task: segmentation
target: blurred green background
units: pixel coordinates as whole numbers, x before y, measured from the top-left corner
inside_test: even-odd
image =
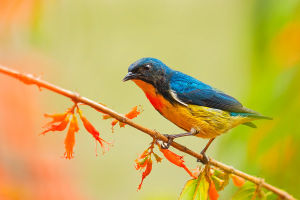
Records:
[[[247,1],[227,0],[205,1],[193,0],[183,1],[175,0],[131,1],[109,0],[55,0],[51,1],[35,0],[0,0],[0,63],[25,72],[41,75],[43,79],[102,103],[121,113],[127,113],[134,105],[142,105],[144,111],[135,121],[150,128],[165,133],[179,133],[183,131],[166,120],[155,111],[145,97],[142,91],[133,83],[121,81],[127,72],[128,66],[141,57],[154,57],[160,59],[172,68],[191,75],[237,98],[246,106],[274,118],[273,121],[257,121],[257,130],[241,126],[220,137],[209,150],[208,155],[245,172],[264,178],[268,182],[283,189],[299,198],[300,132],[298,128],[300,109],[300,0],[260,0]],[[151,140],[148,136],[130,127],[116,129],[112,134],[109,122],[101,120],[101,114],[88,108],[83,108],[85,115],[97,128],[105,140],[114,141],[114,146],[104,155],[95,156],[95,141],[82,128],[76,136],[75,158],[69,161],[61,158],[64,151],[64,133],[50,133],[44,137],[38,136],[45,121],[43,113],[61,113],[72,103],[67,99],[47,91],[40,92],[34,87],[29,87],[1,75],[0,86],[1,99],[0,131],[0,192],[6,199],[71,199],[71,192],[77,199],[176,199],[189,176],[185,171],[166,162],[154,166],[151,174],[145,181],[141,191],[135,191],[141,178],[134,167],[134,160],[148,145]],[[193,138],[182,138],[179,142],[199,152],[207,141]],[[220,193],[220,199],[229,199],[237,189],[231,185]],[[41,170],[38,180],[34,175],[28,177],[28,168],[34,162],[32,171]],[[189,167],[195,168],[197,164],[193,158],[185,157]],[[1,181],[6,173],[11,182]],[[40,186],[41,196],[36,195],[36,186]],[[43,169],[52,171],[50,179]],[[21,123],[31,113],[30,121]],[[33,184],[32,189],[24,185],[29,183]],[[56,184],[59,178],[65,184]],[[6,106],[14,103],[20,106]],[[12,126],[17,126],[20,130],[15,130]],[[5,129],[8,123],[13,124]]]

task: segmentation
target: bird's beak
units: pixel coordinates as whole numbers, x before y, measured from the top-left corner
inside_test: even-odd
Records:
[[[128,72],[126,76],[123,78],[123,82],[130,80],[135,78],[135,74],[131,72]]]

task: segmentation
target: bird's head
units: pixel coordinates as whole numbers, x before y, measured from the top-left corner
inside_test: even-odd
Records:
[[[163,83],[167,81],[166,80],[170,74],[171,74],[172,70],[159,60],[154,58],[152,58],[146,57],[148,58],[144,58],[140,59],[129,66],[127,75],[124,77],[123,81],[132,80],[140,80],[150,84],[154,86],[158,86]]]

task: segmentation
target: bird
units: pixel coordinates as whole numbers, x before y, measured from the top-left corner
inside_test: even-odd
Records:
[[[178,134],[164,134],[168,138],[168,142],[161,146],[164,148],[168,148],[175,138],[187,136],[194,136],[210,140],[200,153],[203,155],[201,162],[206,165],[209,160],[205,153],[208,148],[217,136],[227,132],[231,129],[241,124],[254,128],[257,126],[251,121],[259,119],[271,119],[270,117],[264,116],[257,112],[243,106],[239,101],[219,90],[184,73],[172,69],[158,59],[149,57],[145,57],[138,60],[129,66],[127,75],[123,78],[124,82],[130,80],[143,90],[146,96],[152,105],[160,114],[186,132]]]

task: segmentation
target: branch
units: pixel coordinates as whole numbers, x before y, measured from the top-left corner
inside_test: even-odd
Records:
[[[160,140],[164,142],[168,142],[168,138],[156,131],[147,128],[143,126],[138,124],[109,108],[85,97],[80,96],[79,94],[65,89],[57,86],[33,76],[32,74],[27,74],[21,73],[15,70],[0,65],[0,73],[2,73],[20,80],[21,81],[26,84],[32,84],[36,85],[40,88],[44,88],[64,96],[69,98],[75,102],[83,103],[97,110],[99,110],[124,123],[125,123],[147,134],[153,138]],[[263,187],[268,190],[276,194],[281,198],[291,200],[295,200],[295,198],[286,192],[269,184],[264,181],[264,179],[247,174],[232,167],[215,160],[209,157],[209,163],[214,166],[228,173],[230,173],[245,179],[255,184],[259,187]],[[172,142],[171,145],[178,150],[185,153],[190,155],[198,159],[202,160],[203,156],[176,142]]]

